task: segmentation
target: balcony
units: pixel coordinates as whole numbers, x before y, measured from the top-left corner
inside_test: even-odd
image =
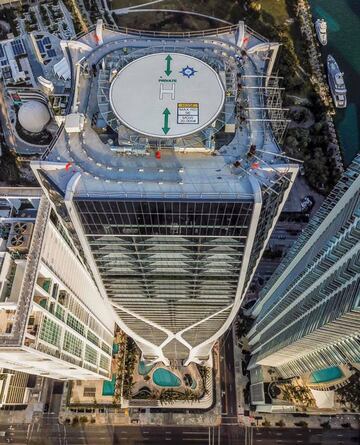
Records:
[[[36,344],[35,339],[31,338],[30,338],[27,336],[26,336],[24,340],[24,346],[36,349]],[[29,334],[25,334],[27,335]]]
[[[65,309],[68,305],[69,297],[66,291],[61,290],[59,293],[58,298],[58,303],[65,307]]]
[[[13,326],[13,324],[15,320],[16,311],[14,310],[8,310],[10,309],[4,310],[0,310],[0,334],[11,334]]]
[[[34,302],[41,306],[42,308],[47,309],[48,303],[48,299],[49,298],[34,294]]]
[[[42,343],[38,343],[37,347],[35,348],[39,351],[57,358],[60,358],[60,351],[57,349],[51,347]]]
[[[97,367],[87,363],[83,363],[83,368],[84,368],[91,371],[95,373],[98,373]]]
[[[67,361],[67,362],[81,367],[82,365],[82,361],[80,358],[76,358],[66,353],[62,352],[60,358],[65,361]]]
[[[37,285],[42,288],[45,292],[49,294],[50,293],[51,285],[51,279],[40,277],[38,277],[37,281]]]
[[[29,325],[27,326],[26,335],[28,338],[35,339],[38,332],[39,326],[38,324],[33,324],[35,325]]]

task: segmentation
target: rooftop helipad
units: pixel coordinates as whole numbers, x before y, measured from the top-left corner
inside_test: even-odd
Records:
[[[196,132],[212,123],[223,107],[225,94],[220,78],[213,68],[197,58],[185,54],[175,53],[158,53],[142,57],[130,63],[118,72],[111,85],[110,92],[110,103],[115,114],[122,123],[136,132],[156,138],[175,138],[185,136]]]

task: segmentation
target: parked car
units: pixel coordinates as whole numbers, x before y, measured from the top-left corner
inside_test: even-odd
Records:
[[[312,208],[314,206],[315,202],[314,198],[310,195],[306,195],[301,201],[300,204],[302,212],[309,212]]]

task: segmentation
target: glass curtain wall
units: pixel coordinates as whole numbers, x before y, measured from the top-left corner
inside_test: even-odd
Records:
[[[234,300],[253,208],[253,202],[185,201],[157,201],[79,200],[75,203],[96,263],[109,297],[113,302],[173,332],[177,332],[214,314],[232,304]],[[187,340],[193,347],[207,339],[219,329],[229,314],[225,310],[222,316],[218,315],[188,332]],[[119,315],[129,327],[156,345],[160,345],[166,337],[165,333],[120,310]],[[178,358],[186,358],[187,352],[179,348]]]

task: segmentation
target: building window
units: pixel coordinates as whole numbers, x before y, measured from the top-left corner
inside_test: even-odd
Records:
[[[85,360],[92,364],[97,365],[97,353],[95,349],[87,345],[86,344],[85,355]]]
[[[86,397],[90,397],[94,398],[96,394],[96,388],[94,387],[85,387],[84,389],[83,396]]]
[[[103,369],[108,370],[109,368],[110,363],[109,358],[102,355],[101,354],[100,361],[100,367]]]
[[[88,331],[87,336],[88,340],[89,340],[94,344],[98,346],[99,346],[99,340],[98,336],[97,336],[93,333],[90,331]]]
[[[82,354],[82,350],[83,342],[78,338],[74,335],[69,332],[66,332],[64,338],[63,349],[68,352],[80,358]]]
[[[67,325],[74,329],[74,330],[82,335],[84,335],[85,331],[85,326],[74,317],[70,314],[68,314],[67,319]]]
[[[57,318],[63,321],[64,321],[65,314],[65,310],[58,304],[56,308],[55,314]]]
[[[41,329],[40,335],[40,339],[46,342],[55,346],[59,346],[61,330],[60,326],[45,316],[44,318]]]

